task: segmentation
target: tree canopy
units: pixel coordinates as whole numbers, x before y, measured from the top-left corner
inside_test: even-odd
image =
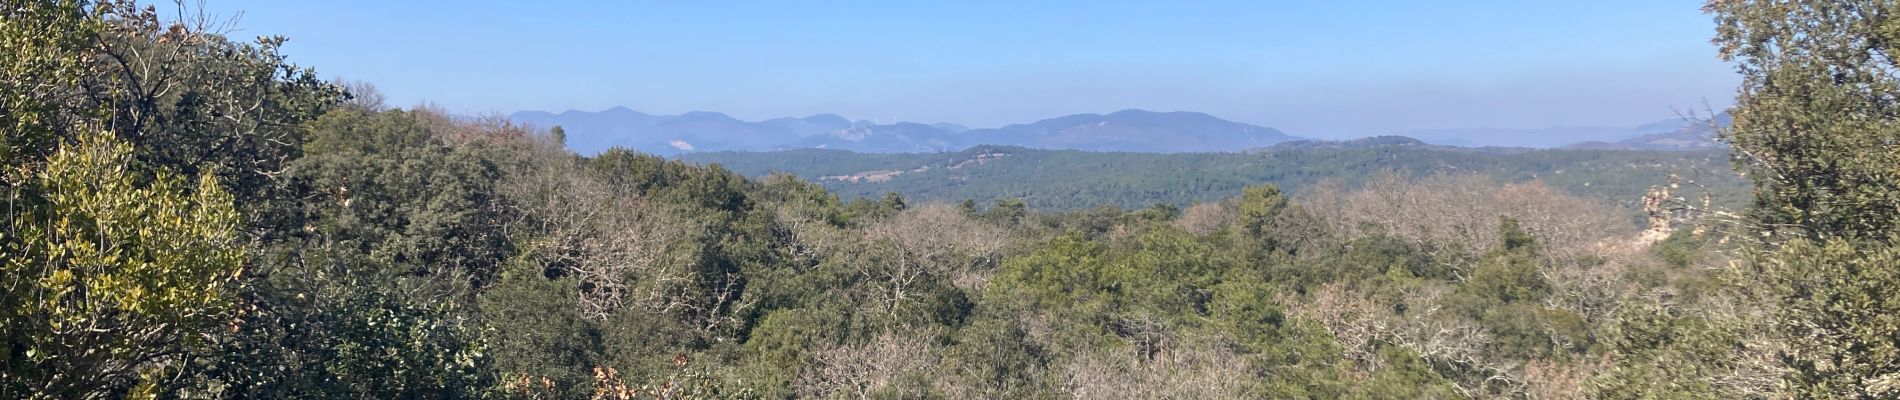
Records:
[[[725,166],[674,160],[618,148],[587,158],[564,150],[565,132],[422,108],[389,107],[366,82],[328,82],[279,54],[284,38],[233,41],[197,21],[164,21],[149,7],[121,1],[15,0],[0,4],[0,197],[0,398],[1889,398],[1900,394],[1899,152],[1894,151],[1893,3],[1714,0],[1718,46],[1744,75],[1729,139],[1736,168],[1755,184],[1745,211],[1723,210],[1724,189],[1690,190],[1669,168],[1705,165],[1714,153],[1472,152],[1385,147],[1276,149],[1250,154],[1159,155],[976,149],[994,157],[953,169],[968,181],[907,180],[852,188],[780,174],[743,175],[781,167],[845,173],[959,163],[964,155],[831,157],[831,152],[777,152]],[[1048,169],[1008,168],[1010,159],[1036,161]]]

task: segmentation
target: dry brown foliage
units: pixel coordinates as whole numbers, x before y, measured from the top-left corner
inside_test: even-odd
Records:
[[[868,241],[885,244],[893,265],[860,267],[860,271],[885,285],[883,302],[891,309],[912,296],[911,289],[923,279],[930,277],[949,279],[951,283],[965,290],[977,290],[986,284],[989,274],[999,260],[1009,239],[1008,232],[986,223],[967,218],[957,207],[946,204],[930,204],[908,210],[865,229],[865,236]]]
[[[1184,231],[1197,235],[1207,235],[1222,229],[1231,223],[1235,217],[1236,213],[1232,207],[1224,203],[1197,203],[1186,209],[1181,216],[1174,221],[1174,226]]]
[[[1568,363],[1561,363],[1544,360],[1532,360],[1523,367],[1523,374],[1525,382],[1525,391],[1532,399],[1579,399],[1586,398],[1588,394],[1587,390],[1592,379],[1599,369],[1607,367],[1607,360],[1583,361]]]
[[[1334,336],[1347,358],[1355,361],[1355,372],[1364,377],[1385,368],[1377,353],[1379,345],[1393,345],[1409,350],[1434,365],[1450,365],[1470,372],[1464,378],[1453,380],[1454,389],[1468,397],[1510,397],[1525,394],[1529,384],[1515,362],[1498,359],[1487,354],[1484,348],[1491,338],[1484,328],[1472,321],[1442,314],[1438,308],[1439,299],[1448,292],[1441,286],[1426,286],[1408,290],[1400,301],[1410,310],[1402,315],[1392,313],[1395,305],[1382,303],[1344,284],[1334,283],[1316,289],[1304,299],[1294,296],[1280,296],[1276,301],[1286,307],[1290,314],[1315,322]]]
[[[733,308],[737,300],[728,297],[733,291],[718,285],[735,285],[738,279],[730,275],[708,284],[695,278],[689,250],[678,247],[694,243],[708,229],[680,216],[667,205],[650,202],[638,195],[612,187],[571,159],[571,154],[544,140],[531,142],[515,155],[542,159],[520,163],[521,167],[503,179],[500,189],[519,218],[506,225],[509,236],[534,238],[522,246],[532,261],[546,265],[551,272],[575,277],[580,285],[580,314],[601,321],[616,311],[632,306],[663,314],[677,315],[693,322],[696,328],[709,332],[734,320],[717,310]]]
[[[935,368],[938,363],[940,350],[929,345],[930,332],[902,333],[885,332],[866,343],[853,346],[836,346],[818,350],[813,356],[813,361],[804,368],[791,385],[800,398],[844,398],[869,399],[874,394],[891,388],[899,379],[924,373]],[[905,394],[912,398],[918,394]]]
[[[1638,235],[1636,227],[1616,216],[1625,214],[1612,207],[1562,193],[1540,183],[1504,184],[1479,175],[1438,175],[1415,179],[1387,174],[1356,190],[1346,190],[1335,184],[1323,184],[1303,202],[1311,212],[1348,238],[1384,234],[1403,239],[1441,260],[1461,260],[1450,266],[1462,276],[1482,255],[1497,248],[1501,240],[1498,227],[1501,217],[1513,217],[1538,240],[1545,279],[1553,285],[1553,294],[1544,305],[1578,312],[1591,322],[1600,321],[1613,311],[1618,301],[1636,290],[1624,278],[1630,266],[1655,263],[1645,247],[1616,245],[1633,241]]]
[[[1501,184],[1479,175],[1437,175],[1421,178],[1386,175],[1369,182],[1357,190],[1348,190],[1335,183],[1320,184],[1301,204],[1335,230],[1353,238],[1382,233],[1406,240],[1441,259],[1471,258],[1495,249],[1501,241],[1498,227],[1501,216],[1514,218],[1541,243],[1546,257],[1553,260],[1576,260],[1599,252],[1603,239],[1633,237],[1634,226],[1616,217],[1619,213],[1613,208],[1563,193],[1537,182],[1517,184]]]
[[[1232,399],[1247,398],[1250,382],[1244,378],[1253,374],[1253,365],[1216,337],[1176,344],[1153,352],[1134,347],[1086,352],[1060,367],[1062,383],[1071,396],[1086,399]]]

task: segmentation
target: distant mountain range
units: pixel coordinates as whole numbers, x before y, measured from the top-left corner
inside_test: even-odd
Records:
[[[850,120],[831,114],[750,122],[711,112],[693,112],[677,115],[650,115],[621,107],[598,112],[569,111],[557,114],[537,111],[518,112],[510,116],[512,121],[545,127],[560,125],[567,134],[567,146],[577,152],[590,155],[617,146],[663,155],[710,151],[762,151],[807,148],[837,149],[873,153],[920,153],[954,151],[980,145],[1007,145],[1034,148],[1096,151],[1181,152],[1230,152],[1298,139],[1275,129],[1234,122],[1196,112],[1158,112],[1130,109],[1107,114],[1077,114],[1024,124],[1014,124],[998,128],[972,129],[949,123],[925,124],[908,122],[885,124]]]
[[[1678,120],[1672,125],[1665,125],[1672,129],[1656,132],[1646,133],[1635,137],[1613,141],[1590,141],[1573,144],[1565,147],[1575,149],[1665,150],[1694,150],[1722,148],[1727,145],[1717,140],[1717,127],[1727,127],[1733,120],[1727,113],[1721,113],[1708,121],[1692,122]]]
[[[1016,145],[1030,148],[1169,153],[1194,152],[1229,152],[1299,139],[1274,129],[1229,121],[1206,114],[1191,112],[1155,112],[1140,110],[1125,110],[1105,115],[1095,114],[1077,114],[1025,124],[1016,124],[994,129],[969,130],[962,135],[968,144]]]
[[[1509,128],[1471,128],[1416,130],[1393,133],[1392,135],[1410,137],[1432,144],[1465,147],[1502,147],[1557,148],[1572,147],[1659,150],[1683,150],[1704,149],[1718,146],[1713,140],[1698,140],[1696,135],[1713,136],[1714,131],[1707,123],[1693,123],[1683,118],[1674,118],[1631,127],[1560,127],[1523,129]],[[1727,120],[1726,114],[1719,114],[1715,120],[1725,125]]]
[[[1078,114],[995,128],[973,129],[950,123],[929,124],[908,122],[881,124],[826,114],[746,122],[717,112],[696,111],[677,115],[652,115],[620,107],[597,112],[568,111],[557,114],[537,111],[518,112],[510,116],[513,121],[542,127],[561,126],[567,132],[567,147],[588,156],[617,146],[666,156],[709,151],[766,151],[796,149],[833,149],[867,153],[929,153],[955,151],[981,145],[1000,145],[1042,149],[1159,153],[1238,152],[1304,140],[1272,128],[1234,122],[1198,112],[1160,112],[1132,109],[1106,114]],[[1583,127],[1528,129],[1477,128],[1406,131],[1389,137],[1414,139],[1426,144],[1466,147],[1668,150],[1698,150],[1718,147],[1711,126],[1674,119],[1629,128]],[[1726,115],[1720,115],[1716,122],[1726,124]]]
[[[821,114],[800,118],[781,118],[754,122],[742,121],[717,112],[693,112],[677,115],[650,115],[622,107],[596,112],[568,111],[557,114],[535,111],[516,112],[509,117],[512,121],[544,127],[561,126],[567,135],[567,146],[578,153],[590,155],[615,147],[624,147],[651,153],[670,155],[686,152],[749,149],[770,149],[793,144],[801,139],[870,124],[866,122],[854,122],[833,114]]]

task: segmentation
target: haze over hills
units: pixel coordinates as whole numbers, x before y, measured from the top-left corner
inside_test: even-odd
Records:
[[[711,112],[691,112],[679,115],[651,115],[620,107],[598,112],[569,111],[557,114],[537,111],[516,112],[509,119],[537,126],[562,126],[567,133],[568,147],[582,154],[593,154],[618,146],[667,156],[696,151],[762,151],[807,148],[835,149],[877,153],[954,151],[985,144],[1022,146],[1032,148],[1098,151],[1201,152],[1237,151],[1297,139],[1275,129],[1235,122],[1196,112],[1158,112],[1130,109],[1107,114],[1078,114],[997,128],[973,129],[950,123],[929,124],[908,122],[877,124],[867,121],[853,121],[831,114],[750,122]]]
[[[540,126],[562,126],[567,133],[567,146],[579,153],[591,155],[612,147],[624,147],[657,154],[675,154],[688,151],[710,150],[758,149],[793,142],[803,137],[852,127],[855,123],[834,115],[822,114],[801,118],[782,118],[757,122],[742,121],[717,112],[691,112],[678,115],[652,115],[620,107],[597,112],[568,111],[558,114],[531,111],[513,113],[510,120]]]
[[[961,136],[970,144],[992,144],[1015,145],[1033,148],[1172,153],[1187,152],[1228,152],[1299,139],[1274,129],[1229,121],[1206,114],[1193,112],[1156,112],[1130,109],[1105,115],[1093,114],[1078,114],[1026,124],[1015,124],[995,129],[980,129],[966,132]]]
[[[1720,146],[1712,140],[1714,129],[1705,122],[1694,122],[1685,118],[1672,118],[1630,127],[1603,127],[1496,128],[1491,127],[1417,130],[1399,132],[1392,135],[1415,138],[1430,144],[1465,147],[1593,148],[1659,150],[1688,150],[1712,148]],[[1720,114],[1714,120],[1725,126],[1729,120],[1726,114]]]
[[[1721,148],[1727,146],[1716,138],[1716,127],[1727,127],[1733,120],[1727,113],[1720,113],[1710,120],[1700,122],[1676,121],[1672,124],[1658,123],[1670,129],[1658,132],[1648,133],[1635,137],[1610,142],[1600,141],[1581,142],[1565,147],[1575,149],[1665,150],[1696,150]]]
[[[1196,152],[1236,152],[1304,139],[1267,127],[1231,121],[1199,112],[1160,112],[1132,109],[1105,114],[1076,114],[1001,127],[973,129],[958,124],[902,122],[883,124],[828,114],[746,121],[715,112],[698,111],[675,115],[654,115],[619,107],[597,112],[569,111],[558,113],[527,111],[511,114],[512,121],[543,127],[559,125],[567,132],[567,146],[580,154],[594,154],[616,146],[667,156],[706,151],[766,151],[812,148],[874,153],[922,153],[956,151],[979,145],[1005,145],[1039,149],[1171,153]],[[1428,144],[1463,147],[1482,147],[1693,150],[1718,147],[1711,126],[1674,118],[1632,127],[1559,127],[1530,129],[1486,128],[1414,130],[1388,135],[1413,138]],[[1717,117],[1717,122],[1726,124],[1726,115]]]
[[[1429,129],[1398,132],[1392,135],[1415,138],[1430,144],[1465,147],[1512,147],[1545,148],[1560,147],[1581,142],[1611,142],[1645,134],[1664,132],[1668,130],[1642,130],[1634,128],[1602,127],[1497,128],[1492,127]]]

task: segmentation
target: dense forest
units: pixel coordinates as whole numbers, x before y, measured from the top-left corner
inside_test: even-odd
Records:
[[[1403,137],[1381,137],[1342,142],[1291,142],[1246,152],[1157,154],[1044,150],[1007,146],[980,146],[957,152],[917,154],[884,154],[812,149],[765,152],[718,152],[682,154],[679,159],[696,164],[719,164],[748,176],[759,177],[784,172],[820,184],[847,199],[875,198],[894,191],[914,200],[954,202],[970,199],[986,205],[997,200],[1016,200],[1040,210],[1073,210],[1105,205],[1134,209],[1163,203],[1180,207],[1236,196],[1248,185],[1273,184],[1290,193],[1303,195],[1315,188],[1332,185],[1353,186],[1385,176],[1481,175],[1506,183],[1536,182],[1577,195],[1607,202],[1632,210],[1640,208],[1643,195],[1655,184],[1673,182],[1710,195],[1715,205],[1738,206],[1746,204],[1748,182],[1730,167],[1726,151],[1544,150],[1513,148],[1461,148],[1429,145]]]
[[[422,108],[389,108],[369,83],[327,81],[279,52],[285,38],[231,39],[200,20],[170,20],[130,1],[6,0],[0,3],[0,180],[6,201],[0,242],[0,398],[1892,398],[1900,395],[1900,214],[1899,87],[1891,55],[1900,23],[1886,13],[1834,2],[1715,1],[1707,6],[1718,22],[1716,44],[1745,76],[1725,139],[1754,188],[1744,205],[1729,209],[1662,175],[1629,175],[1649,219],[1635,227],[1609,198],[1556,188],[1557,178],[1510,175],[1504,162],[1592,163],[1551,158],[1440,154],[1425,159],[1474,160],[1484,169],[1373,176],[1324,150],[1253,157],[1305,157],[1295,179],[1222,174],[1219,185],[1242,185],[1233,195],[1151,206],[1036,210],[1019,201],[939,203],[893,194],[845,197],[787,174],[758,177],[619,149],[584,158],[562,148],[563,133]],[[1654,154],[1563,153],[1619,165]],[[1195,179],[1186,165],[1130,179]],[[1354,185],[1311,185],[1332,170]],[[1299,185],[1297,193],[1264,182],[1272,178]],[[1093,157],[1056,151],[1048,159]]]

